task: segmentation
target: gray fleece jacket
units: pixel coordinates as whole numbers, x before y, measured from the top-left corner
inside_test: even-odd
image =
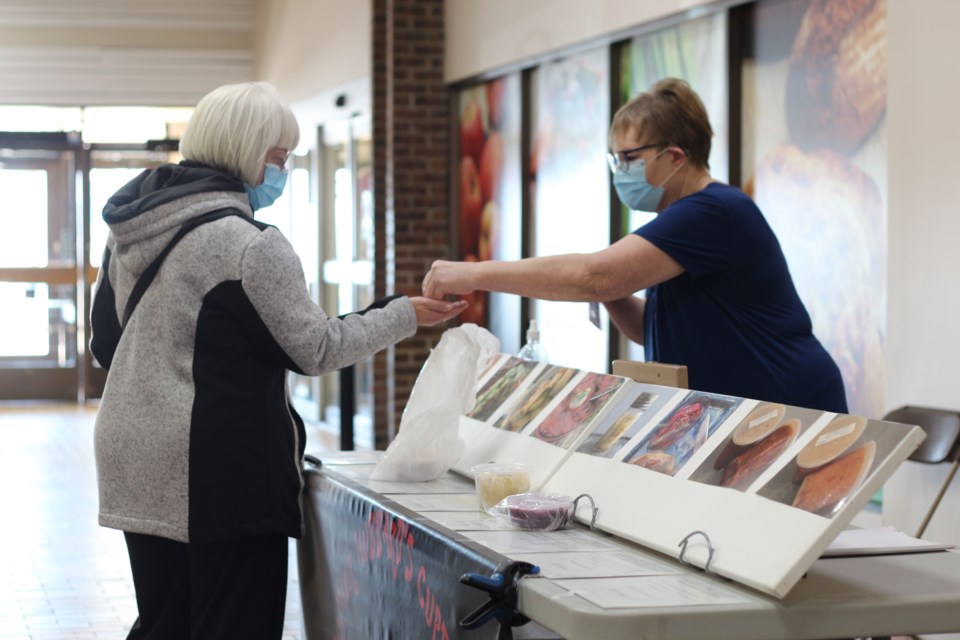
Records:
[[[285,237],[276,228],[254,221],[243,183],[221,171],[186,162],[145,171],[111,197],[102,214],[110,230],[92,310],[92,353],[109,372],[95,427],[95,446],[100,505],[99,524],[130,532],[155,535],[183,542],[225,540],[274,533],[298,537],[302,531],[301,495],[304,434],[302,422],[290,403],[286,382],[288,370],[314,376],[349,365],[417,332],[415,312],[409,300],[398,296],[375,304],[364,312],[331,318],[310,299],[300,261]],[[233,214],[194,228],[174,247],[123,327],[124,308],[136,281],[181,227],[203,213],[226,208]]]

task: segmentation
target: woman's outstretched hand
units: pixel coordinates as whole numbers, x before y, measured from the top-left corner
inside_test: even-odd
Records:
[[[447,302],[443,300],[439,300],[417,296],[409,298],[415,309],[417,322],[418,326],[432,326],[455,317],[467,308],[468,305],[466,301]]]
[[[433,262],[430,270],[426,275],[422,284],[422,291],[425,296],[436,299],[443,299],[448,295],[462,295],[471,293],[474,288],[468,282],[468,276],[475,263],[438,260]]]

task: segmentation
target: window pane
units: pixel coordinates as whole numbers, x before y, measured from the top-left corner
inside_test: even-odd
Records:
[[[13,268],[25,268],[46,267],[49,262],[48,221],[48,197],[47,172],[43,170],[25,169],[4,169],[0,162],[0,193],[4,194],[3,203],[0,207],[0,226],[5,229],[17,231],[0,234],[0,267]]]
[[[102,217],[102,211],[108,199],[124,185],[142,172],[143,168],[92,168],[90,174],[90,246],[89,257],[91,264],[99,266],[104,251],[109,230]]]
[[[534,256],[596,252],[609,245],[609,171],[606,164],[607,132],[609,117],[609,69],[607,49],[598,50],[540,67],[534,77],[532,106],[533,137],[530,163],[535,182],[533,193],[534,233]],[[589,321],[589,306],[585,303],[535,301],[533,316],[539,324],[542,342],[551,363],[601,372],[609,368],[606,322],[602,322],[600,331]]]
[[[51,366],[65,367],[74,365],[76,357],[73,335],[76,318],[76,309],[73,297],[74,287],[65,285],[51,287],[44,283],[1,282],[0,287],[0,306],[4,311],[0,316],[0,358],[22,358],[32,366],[37,366],[39,360]]]

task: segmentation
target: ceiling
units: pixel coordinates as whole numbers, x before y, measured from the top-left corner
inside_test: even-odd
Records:
[[[0,0],[0,105],[115,105],[190,106],[211,89],[222,84],[254,79],[253,35],[255,0]]]

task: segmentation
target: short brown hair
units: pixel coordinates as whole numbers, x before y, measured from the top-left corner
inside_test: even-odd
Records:
[[[613,118],[610,130],[610,140],[627,132],[635,132],[641,141],[653,143],[662,141],[681,148],[695,165],[708,168],[713,133],[705,107],[697,94],[684,79],[666,78],[655,83],[648,92],[639,94],[618,109]]]

